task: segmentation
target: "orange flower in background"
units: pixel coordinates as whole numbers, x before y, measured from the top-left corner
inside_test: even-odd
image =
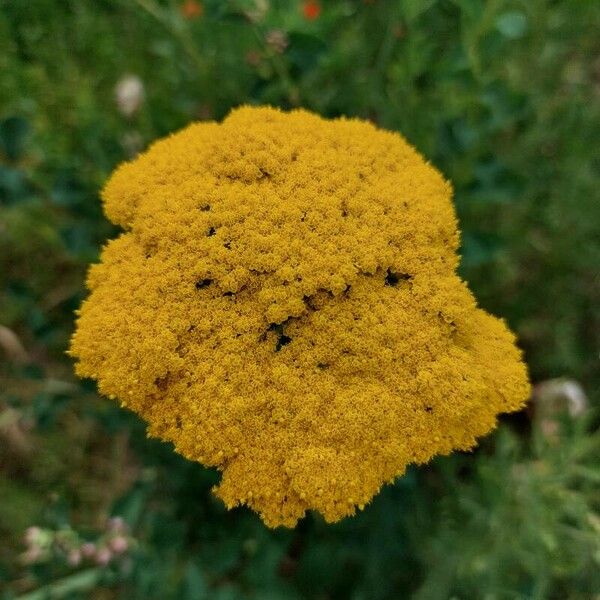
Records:
[[[314,0],[306,0],[302,6],[302,10],[304,17],[308,20],[314,20],[318,18],[321,13],[321,7],[320,3]]]
[[[188,19],[194,19],[202,16],[204,10],[203,5],[195,0],[186,0],[181,7],[181,12],[184,17]]]

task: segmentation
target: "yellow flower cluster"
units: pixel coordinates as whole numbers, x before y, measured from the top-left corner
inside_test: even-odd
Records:
[[[268,526],[294,526],[307,509],[317,510],[331,523],[364,507],[385,483],[402,474],[409,463],[425,463],[437,454],[468,449],[495,426],[497,414],[518,410],[529,395],[528,376],[513,336],[503,322],[478,309],[471,293],[456,274],[459,239],[449,183],[400,136],[359,120],[326,120],[301,109],[287,113],[275,109],[243,107],[232,112],[222,123],[197,123],[153,145],[145,154],[117,169],[103,192],[105,215],[126,231],[105,246],[100,263],[91,266],[87,284],[92,293],[82,306],[71,348],[78,375],[97,379],[99,390],[144,417],[149,434],[171,442],[184,457],[222,470],[222,481],[215,491],[229,508],[243,503],[256,510]]]

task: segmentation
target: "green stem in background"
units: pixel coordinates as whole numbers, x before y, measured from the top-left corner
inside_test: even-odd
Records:
[[[280,55],[271,50],[268,46],[265,40],[265,33],[261,27],[256,23],[252,23],[252,31],[265,55],[269,60],[273,68],[280,80],[284,88],[286,96],[292,106],[300,106],[300,98],[299,89],[292,79],[286,66]]]
[[[396,9],[392,9],[388,15],[386,28],[380,45],[377,51],[374,67],[374,70],[377,76],[381,76],[385,74],[388,64],[395,46],[396,40],[394,34],[394,29],[400,22]]]
[[[102,576],[102,570],[99,566],[75,573],[37,589],[37,590],[18,596],[15,600],[51,600],[63,598],[70,594],[90,590],[98,584]]]
[[[467,12],[463,11],[461,20],[463,24],[461,36],[463,41],[464,48],[474,75],[478,79],[482,79],[485,73],[483,67],[479,47],[481,41],[492,28],[493,21],[499,10],[501,3],[497,0],[491,0],[485,4],[481,16],[477,19],[472,18],[468,26],[466,24],[469,17]]]
[[[194,40],[185,24],[181,23],[175,21],[171,14],[165,11],[153,0],[133,0],[137,5],[153,17],[167,29],[179,42],[194,64],[200,72],[205,73],[206,69],[206,64],[196,46]]]

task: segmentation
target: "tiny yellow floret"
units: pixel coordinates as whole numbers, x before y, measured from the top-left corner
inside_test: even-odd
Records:
[[[459,238],[450,184],[400,136],[356,119],[327,120],[303,110],[241,107],[220,123],[196,123],[153,145],[147,152],[116,170],[103,191],[105,214],[125,231],[105,246],[99,263],[91,266],[86,284],[91,292],[81,309],[71,347],[78,376],[96,378],[100,392],[123,402],[147,421],[149,434],[171,442],[182,456],[222,470],[222,479],[215,492],[229,508],[248,504],[270,526],[294,526],[307,510],[319,511],[329,523],[361,510],[384,484],[403,474],[409,463],[425,463],[435,455],[473,447],[477,438],[494,428],[498,414],[521,409],[530,392],[526,368],[513,335],[502,321],[481,310],[457,272]]]

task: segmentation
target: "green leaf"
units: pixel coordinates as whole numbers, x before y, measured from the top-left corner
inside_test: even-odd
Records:
[[[431,8],[435,4],[437,3],[437,0],[405,0],[403,7],[403,12],[408,24],[412,24],[422,14]]]
[[[86,203],[86,190],[82,184],[71,170],[67,169],[62,169],[57,174],[56,179],[50,193],[50,197],[55,204],[70,208],[74,208]]]
[[[26,137],[29,131],[29,123],[24,119],[20,117],[10,117],[0,121],[0,149],[10,160],[15,161],[21,157],[25,143]]]
[[[462,238],[462,255],[461,268],[473,268],[488,264],[495,259],[500,246],[499,242],[493,235],[475,232],[464,232]]]
[[[64,598],[78,592],[91,591],[98,583],[102,575],[102,570],[98,568],[91,568],[60,579],[29,593],[19,596],[19,600],[43,600]]]
[[[12,204],[29,198],[31,194],[31,187],[27,181],[25,175],[21,170],[0,165],[0,204]]]
[[[286,54],[294,66],[301,70],[309,70],[316,66],[321,56],[328,46],[323,40],[316,36],[299,32],[291,32],[288,37],[289,41],[289,48]]]
[[[205,578],[201,570],[194,563],[189,562],[186,568],[184,576],[182,600],[202,600],[206,598],[208,590]]]
[[[526,16],[522,12],[516,11],[509,11],[499,16],[496,21],[496,27],[499,32],[509,39],[517,39],[523,37],[527,31],[528,25]]]

